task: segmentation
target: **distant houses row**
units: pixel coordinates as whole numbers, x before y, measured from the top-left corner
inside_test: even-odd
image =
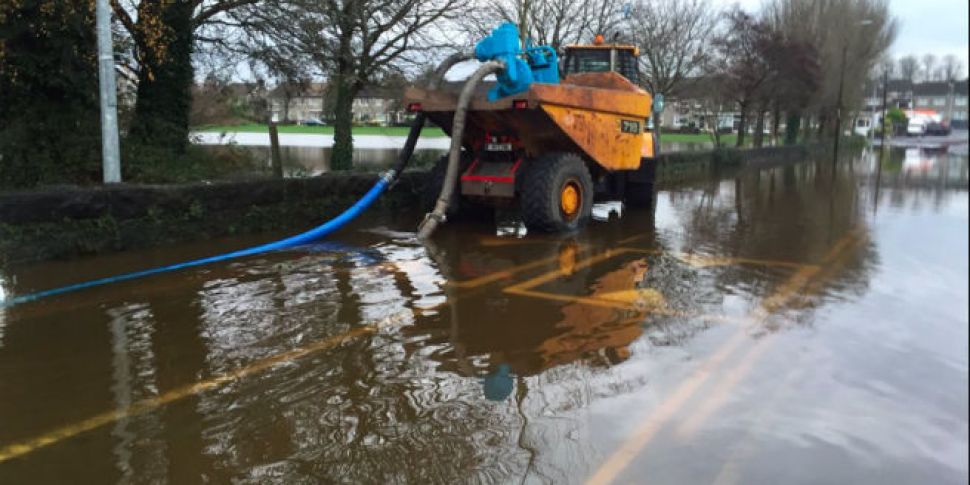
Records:
[[[860,118],[871,118],[880,116],[883,108],[883,90],[886,92],[886,109],[898,108],[926,112],[934,112],[944,122],[957,129],[967,129],[968,121],[968,80],[964,80],[950,82],[931,82],[915,83],[899,80],[891,81],[885,84],[873,82],[866,87],[866,95],[863,104],[855,115]],[[674,130],[691,128],[710,130],[715,119],[718,129],[725,131],[731,130],[736,131],[740,116],[735,107],[729,102],[717,108],[715,116],[711,116],[712,107],[710,101],[705,99],[705,85],[703,80],[695,80],[686,83],[677,96],[669,96],[662,114],[663,126]],[[749,120],[749,130],[753,128],[754,120]]]
[[[943,81],[916,83],[900,80],[889,81],[884,87],[882,83],[874,82],[868,86],[863,111],[875,114],[880,114],[883,106],[883,91],[885,91],[886,104],[890,108],[896,108],[934,112],[945,122],[949,123],[953,128],[966,129],[968,121],[968,79],[958,81],[948,82]]]
[[[269,89],[261,83],[241,83],[219,84],[210,83],[196,86],[193,101],[194,124],[218,124],[245,121],[264,121],[268,118],[277,123],[294,124],[323,121],[328,118],[327,104],[328,100],[327,84],[321,83],[308,83],[297,85],[282,84]],[[352,102],[352,115],[354,124],[386,126],[406,122],[406,114],[401,106],[402,93],[398,90],[382,88],[364,88]]]
[[[326,118],[327,86],[323,83],[312,83],[300,88],[284,85],[277,86],[268,93],[270,115],[273,121],[279,123],[293,122],[298,123],[308,120],[321,120]],[[406,114],[401,105],[402,91],[387,88],[369,87],[362,90],[352,102],[353,123],[386,126],[400,123],[404,121]]]
[[[301,85],[280,85],[268,90],[260,84],[230,84],[222,89],[236,100],[242,99],[251,106],[261,104],[260,113],[252,115],[259,120],[268,117],[278,123],[297,123],[327,119],[327,86],[323,83],[309,83]],[[885,86],[887,107],[935,111],[941,119],[958,129],[966,129],[968,117],[968,81],[912,83],[898,80],[891,81]],[[687,130],[710,131],[716,127],[721,132],[737,131],[740,116],[732,102],[726,101],[715,107],[707,96],[704,79],[684,83],[676,96],[668,96],[664,111],[661,115],[662,123],[668,130]],[[352,103],[353,121],[358,124],[370,124],[384,126],[405,123],[408,115],[401,103],[401,89],[377,88],[365,88]],[[883,104],[883,83],[873,83],[866,87],[866,97],[856,116],[868,118],[880,115]],[[448,82],[445,88],[457,91],[461,83]],[[748,129],[753,129],[755,120],[751,118]],[[489,89],[487,84],[481,87],[483,91]],[[771,126],[771,120],[766,120],[766,126]]]

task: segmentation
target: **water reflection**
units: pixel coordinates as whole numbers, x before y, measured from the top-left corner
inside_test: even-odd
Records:
[[[629,476],[681,483],[709,482],[718,475],[731,449],[732,469],[744,479],[778,481],[772,463],[810,463],[813,474],[793,478],[839,482],[839,476],[863,477],[870,461],[906,471],[916,482],[953,482],[966,468],[904,439],[883,443],[893,425],[965,448],[967,350],[950,348],[968,325],[942,298],[965,298],[965,258],[951,270],[923,248],[902,259],[897,224],[914,224],[938,238],[934,250],[966,249],[966,158],[924,158],[919,172],[906,171],[908,152],[880,161],[872,153],[833,168],[829,161],[744,172],[657,195],[654,211],[626,210],[620,218],[568,237],[521,234],[515,224],[447,224],[432,245],[419,245],[409,238],[417,214],[375,215],[340,243],[269,255],[6,310],[0,315],[0,449],[115,408],[123,411],[87,431],[54,439],[19,457],[5,461],[0,453],[0,482],[507,482],[512,480],[575,483],[594,473],[648,410],[661,407],[740,328],[742,350],[764,347],[764,362],[732,375],[733,359],[709,371],[716,387],[701,391],[701,402],[712,403],[668,412],[673,430],[637,454]],[[145,255],[105,256],[86,263],[48,263],[7,273],[7,292],[48,286],[69,268],[73,279],[143,265]],[[880,421],[851,419],[859,410],[837,397],[849,394]],[[204,248],[173,248],[150,254],[173,260]],[[781,386],[775,378],[801,366],[799,386]],[[933,314],[917,331],[896,314]],[[158,402],[159,397],[203,381],[207,387]],[[933,293],[908,294],[930,284],[931,276],[945,281]],[[763,321],[747,317],[768,306],[773,311]],[[762,461],[779,449],[793,454]],[[891,207],[877,219],[872,207]]]
[[[0,348],[4,347],[3,346],[3,341],[5,322],[5,312],[0,308]],[[6,300],[5,283],[4,278],[0,275],[0,300]]]

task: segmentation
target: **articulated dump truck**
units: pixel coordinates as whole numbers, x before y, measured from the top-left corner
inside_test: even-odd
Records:
[[[521,47],[516,27],[505,23],[476,46],[476,56],[481,62],[501,58],[504,68],[496,74],[497,84],[485,97],[480,93],[470,100],[458,135],[452,130],[460,95],[447,90],[412,87],[405,90],[405,104],[411,112],[421,112],[450,136],[459,136],[462,149],[457,182],[447,214],[451,218],[474,206],[506,207],[518,204],[528,230],[547,232],[568,232],[583,226],[590,217],[594,198],[620,199],[635,207],[650,203],[655,169],[653,134],[645,128],[652,109],[652,96],[636,85],[638,49],[631,45],[604,44],[600,35],[594,44],[566,46],[561,64],[555,51],[548,47]],[[433,172],[431,192],[437,193],[447,172],[447,158],[443,158]]]

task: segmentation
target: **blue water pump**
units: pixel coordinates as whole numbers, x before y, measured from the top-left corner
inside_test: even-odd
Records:
[[[490,36],[483,39],[476,45],[475,56],[480,61],[499,60],[505,62],[506,68],[497,74],[498,85],[491,89],[488,94],[488,100],[492,101],[515,94],[526,91],[532,82],[559,84],[558,57],[554,49],[548,46],[533,47],[529,40],[524,51],[519,40],[519,31],[516,25],[511,23],[504,23],[491,32]]]

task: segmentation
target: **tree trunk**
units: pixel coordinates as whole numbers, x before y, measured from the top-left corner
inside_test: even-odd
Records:
[[[821,141],[825,138],[825,133],[827,117],[826,113],[820,113],[818,120],[817,135],[817,139]]]
[[[753,136],[753,146],[759,148],[763,146],[764,136],[765,118],[766,112],[763,107],[759,107],[757,115],[756,120],[755,132]]]
[[[719,125],[719,115],[716,115],[712,124],[712,135],[714,143],[715,148],[720,148],[721,144],[719,128],[718,123]]]
[[[139,10],[138,33],[137,38],[141,60],[136,106],[130,130],[132,140],[140,145],[176,154],[184,154],[188,143],[189,121],[194,73],[191,59],[194,40],[192,17],[193,7],[191,2],[143,2]]]
[[[334,112],[334,143],[330,166],[331,170],[348,170],[352,168],[353,143],[352,132],[352,125],[353,119],[352,104],[359,88],[356,83],[347,79],[347,74],[338,74],[336,81],[336,90]]]
[[[286,89],[284,89],[284,99],[283,114],[283,118],[282,123],[286,124],[290,122],[290,106],[292,98],[291,93]]]
[[[747,127],[746,125],[747,119],[747,104],[740,104],[740,118],[738,131],[736,143],[736,147],[740,148],[744,145],[744,140]]]
[[[801,119],[800,113],[796,112],[789,112],[786,124],[786,128],[785,145],[793,145],[797,143]]]
[[[808,115],[804,117],[804,122],[801,128],[801,135],[800,133],[801,138],[804,142],[808,142],[811,138],[811,127],[813,120],[812,115]]]
[[[773,106],[772,119],[771,140],[774,145],[778,145],[778,136],[780,129],[781,109],[776,101]]]

